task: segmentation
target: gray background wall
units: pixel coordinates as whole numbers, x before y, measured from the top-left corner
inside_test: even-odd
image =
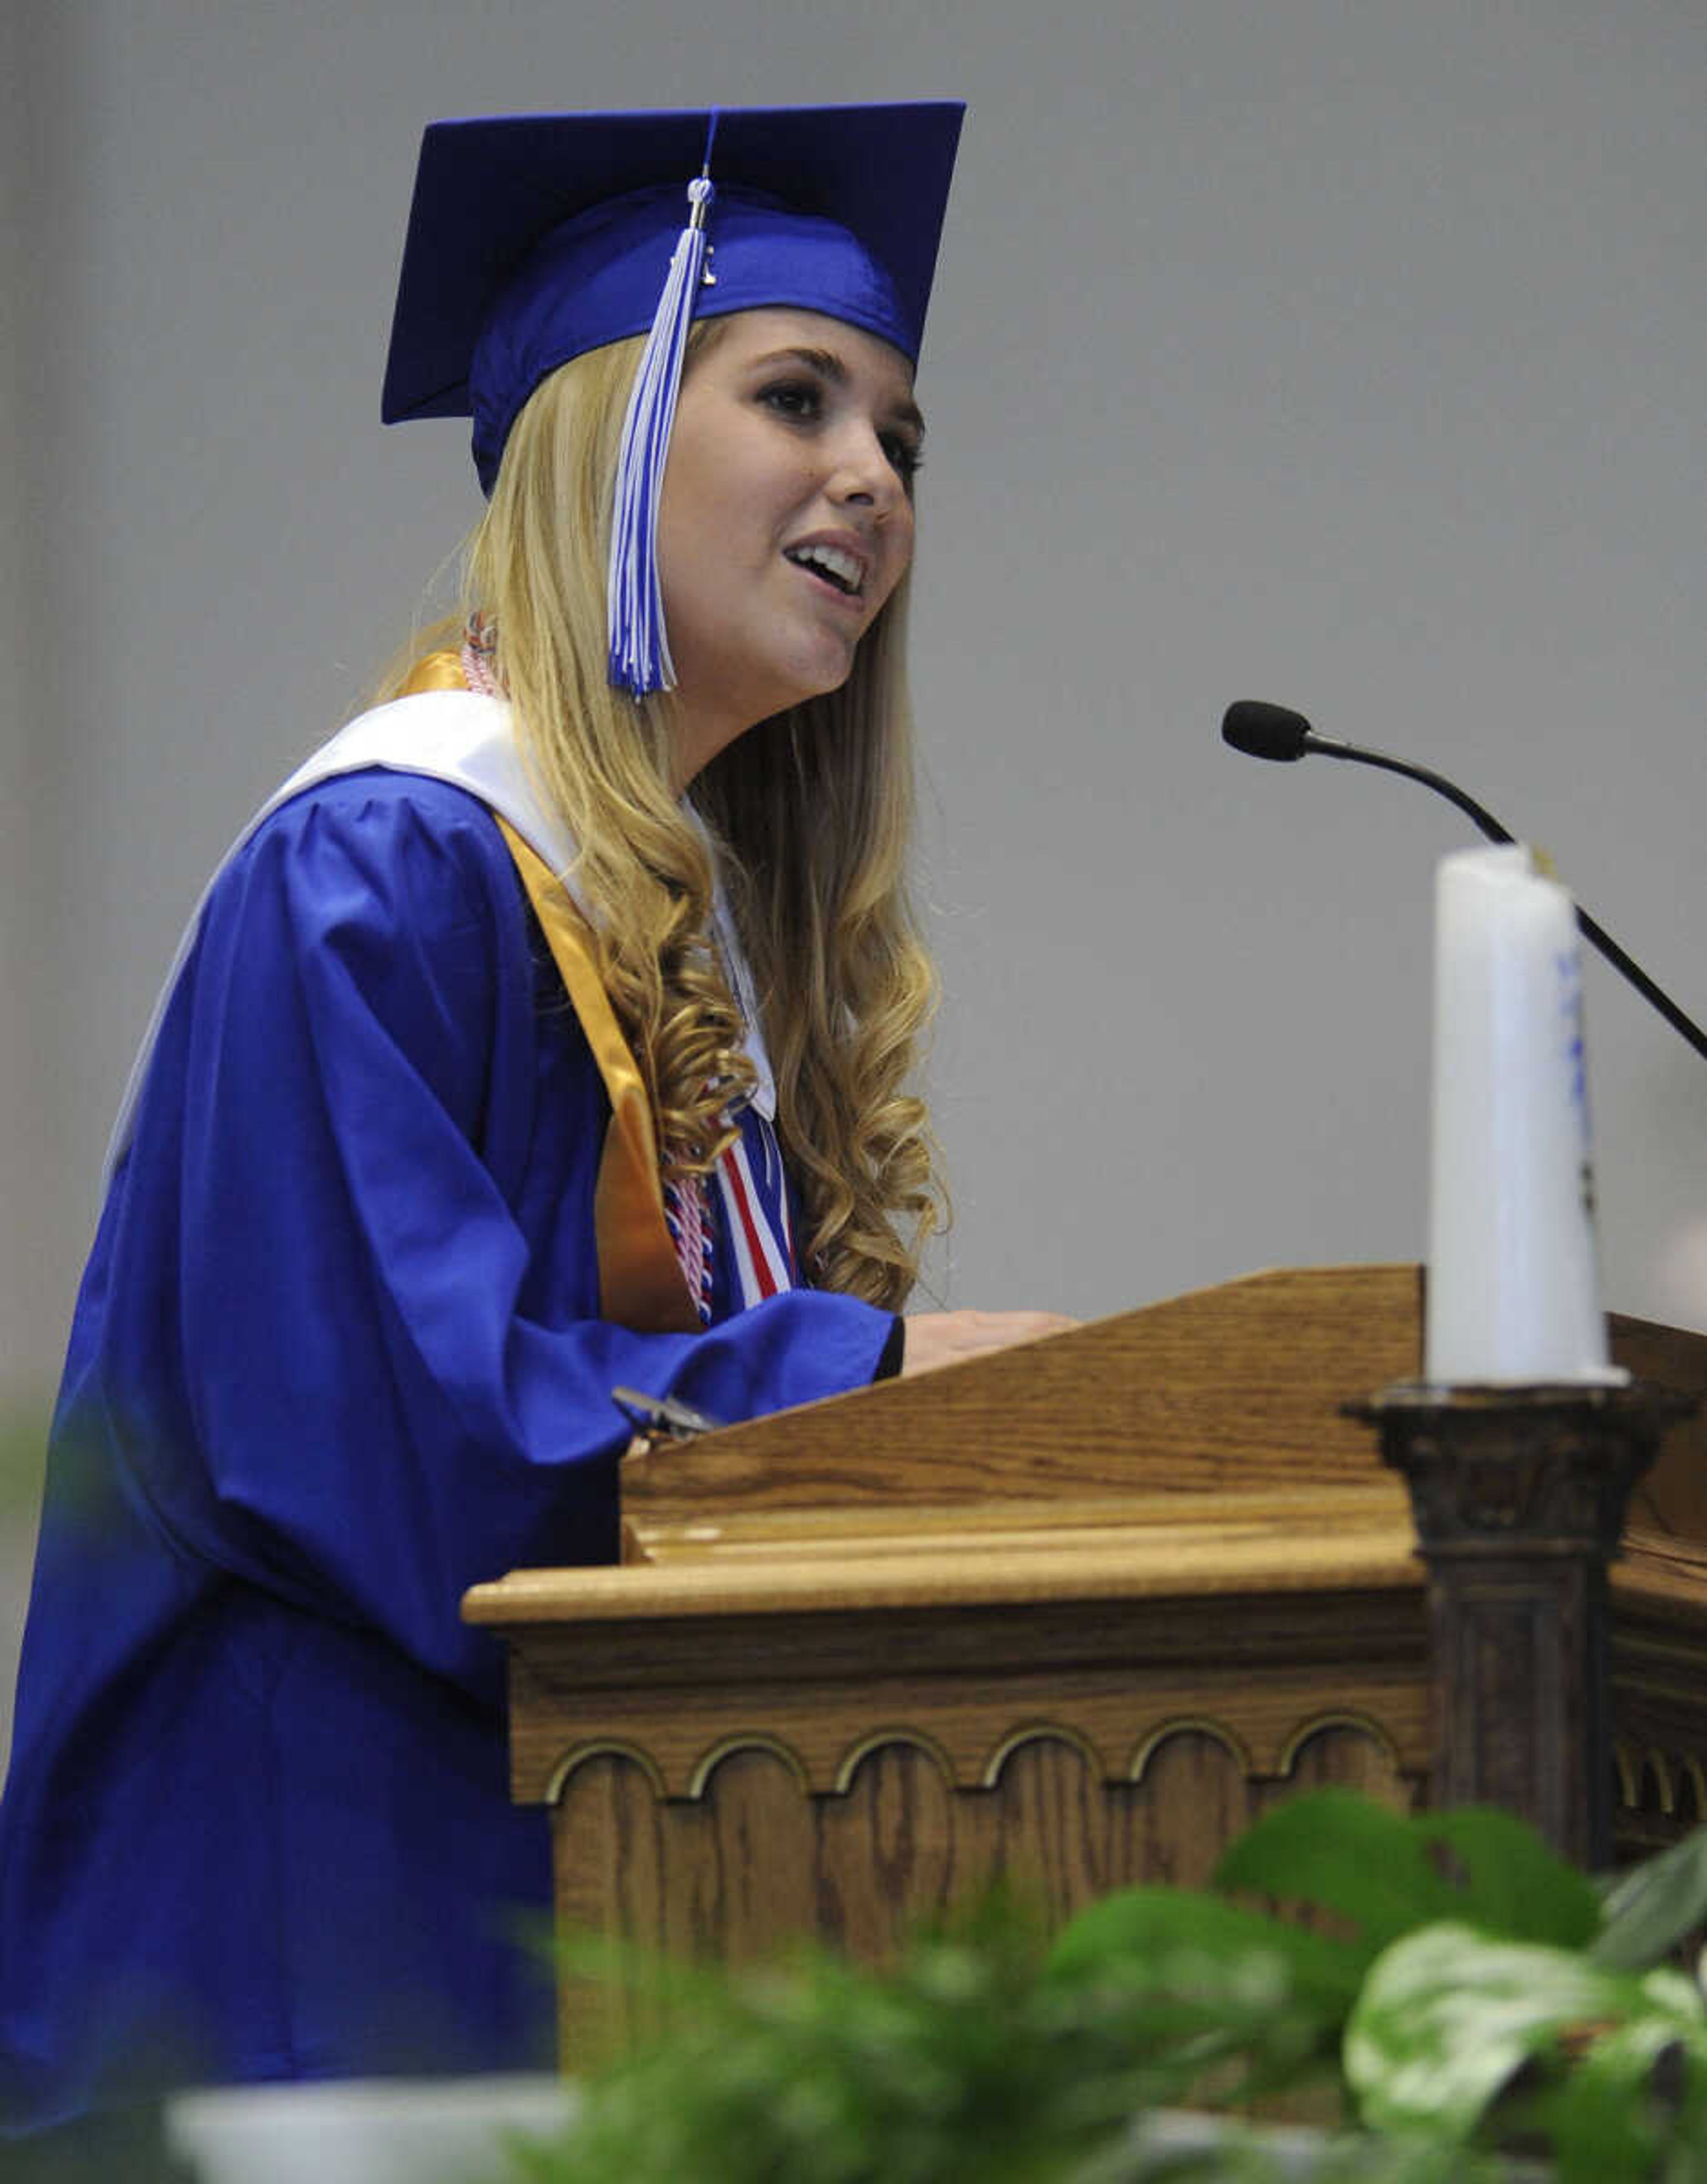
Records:
[[[962,0],[815,12],[756,0],[250,6],[202,0],[25,0],[0,78],[5,448],[0,969],[0,1389],[26,1418],[54,1377],[109,1116],[162,966],[204,872],[264,791],[349,710],[476,511],[460,427],[378,427],[378,382],[419,126],[434,114],[521,108],[965,94],[973,105],[920,387],[932,431],[923,491],[916,682],[927,772],[924,880],[948,995],[931,1077],[960,1217],[934,1279],[948,1300],[1103,1313],[1271,1262],[1418,1257],[1424,1240],[1431,868],[1467,831],[1424,793],[1344,767],[1264,768],[1223,752],[1215,726],[1231,698],[1269,694],[1309,710],[1321,728],[1431,759],[1554,853],[1568,881],[1691,1009],[1707,1013],[1701,822],[1707,662],[1707,9],[1699,0],[1130,0],[1126,5]],[[1707,1326],[1707,1073],[1598,963],[1587,974],[1608,1301]],[[0,1496],[21,1568],[36,1457],[26,1423]]]

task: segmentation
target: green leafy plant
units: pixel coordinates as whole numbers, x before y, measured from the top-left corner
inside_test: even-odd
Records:
[[[870,1974],[819,1952],[729,1983],[696,1973],[666,1975],[674,2012],[670,2032],[589,2083],[579,2121],[561,2144],[516,2154],[534,2184],[655,2184],[691,2176],[697,2184],[930,2184],[977,2176],[990,2184],[1132,2184],[1148,2177],[1360,2179],[1394,2184],[1515,2174],[1508,2159],[1542,2159],[1565,2184],[1707,2181],[1707,2014],[1698,1982],[1663,1961],[1707,1915],[1707,1830],[1601,1890],[1507,1814],[1479,1808],[1407,1817],[1347,1791],[1327,1790],[1280,1805],[1230,1847],[1208,1891],[1135,1887],[1092,1903],[1051,1945],[1021,1909],[998,1897],[955,1930],[919,1938],[893,1972]],[[1315,2086],[1337,2099],[1342,2125],[1308,2141],[1264,2131],[1224,2112]]]

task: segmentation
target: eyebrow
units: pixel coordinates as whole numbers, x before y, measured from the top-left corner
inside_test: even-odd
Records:
[[[847,386],[851,376],[844,359],[835,351],[806,346],[790,345],[754,359],[753,369],[763,369],[789,359],[803,364],[840,388]],[[908,426],[922,440],[926,430],[924,417],[911,395],[901,397],[888,406],[888,414],[897,422]]]

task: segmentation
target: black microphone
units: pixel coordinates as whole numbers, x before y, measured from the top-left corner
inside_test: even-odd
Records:
[[[1501,822],[1459,787],[1431,770],[1382,753],[1317,735],[1304,716],[1289,709],[1260,700],[1240,700],[1228,707],[1222,723],[1223,741],[1242,754],[1282,762],[1293,762],[1308,755],[1319,755],[1364,764],[1414,779],[1445,798],[1466,815],[1491,841],[1504,845],[1516,839]],[[1578,905],[1575,914],[1580,932],[1704,1057],[1707,1057],[1707,1034],[1648,976],[1590,915]]]
[[[1243,754],[1274,760],[1290,761],[1302,758],[1314,738],[1307,718],[1296,711],[1264,701],[1247,699],[1235,702],[1227,710],[1221,727],[1224,741]]]

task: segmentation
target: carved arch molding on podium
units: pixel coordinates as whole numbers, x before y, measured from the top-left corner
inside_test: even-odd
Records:
[[[621,1934],[630,1942],[740,1962],[773,1946],[778,1932],[815,1932],[865,1959],[887,1956],[908,1932],[1000,1880],[1037,1902],[1052,1926],[1099,1895],[1142,1879],[1193,1886],[1207,1880],[1220,1846],[1279,1798],[1325,1781],[1347,1783],[1408,1808],[1420,1793],[1419,1771],[1403,1768],[1387,1732],[1370,1718],[1336,1710],[1294,1721],[1261,1766],[1236,1729],[1208,1715],[1174,1719],[1146,1730],[1113,1764],[1073,1724],[1040,1719],[1015,1728],[997,1741],[968,1782],[934,1736],[900,1725],[867,1734],[841,1755],[828,1791],[811,1790],[804,1757],[773,1732],[722,1735],[699,1756],[687,1797],[662,1794],[663,1770],[641,1746],[607,1739],[570,1752],[557,1774],[555,1819],[559,1909],[569,1925]]]

